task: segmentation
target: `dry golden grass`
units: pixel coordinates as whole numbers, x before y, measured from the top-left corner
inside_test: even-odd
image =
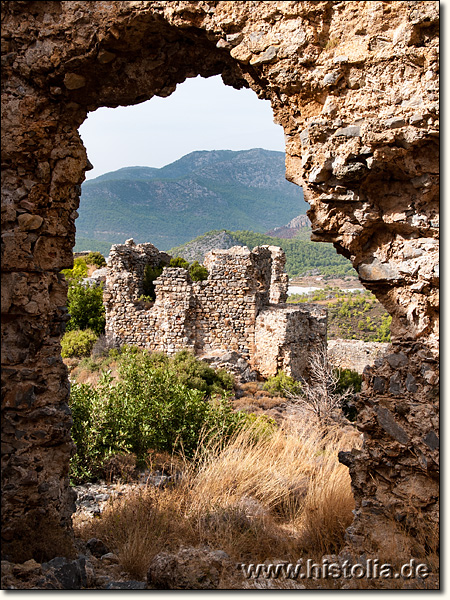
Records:
[[[165,451],[161,451],[150,449],[147,454],[146,461],[148,468],[151,472],[160,472],[167,475],[174,475],[178,476],[184,470],[186,463],[183,457]]]
[[[250,382],[240,385],[240,388],[244,391],[246,395],[250,396],[255,394],[259,391],[259,387],[258,382]]]
[[[75,379],[79,383],[92,385],[95,387],[98,383],[102,375],[102,370],[110,370],[113,378],[118,379],[118,364],[116,360],[108,359],[104,359],[104,364],[99,366],[97,369],[93,369],[91,365],[85,365],[80,359],[76,358],[77,359],[64,359],[65,364],[68,366],[71,378]]]
[[[338,551],[343,544],[343,535],[352,518],[353,500],[347,468],[338,463],[337,454],[340,449],[348,449],[360,438],[338,430],[326,431],[311,419],[302,423],[286,422],[283,428],[256,441],[251,431],[243,431],[225,447],[217,440],[193,463],[185,465],[182,480],[172,487],[161,490],[150,487],[112,501],[101,517],[87,524],[74,523],[77,534],[85,539],[94,536],[99,537],[118,553],[122,566],[134,577],[144,577],[152,558],[162,550],[175,551],[183,545],[198,546],[204,544],[224,550],[235,561],[250,562],[281,559],[295,561],[307,551],[309,556]]]
[[[279,407],[284,407],[286,404],[286,399],[279,397],[272,397],[266,391],[263,396],[260,391],[257,396],[247,395],[232,400],[233,408],[236,410],[242,410],[248,412],[261,413]]]
[[[74,370],[73,375],[76,379],[77,383],[82,384],[89,384],[95,387],[98,383],[100,379],[101,375],[101,371],[92,371],[88,369],[85,369],[78,367]]]

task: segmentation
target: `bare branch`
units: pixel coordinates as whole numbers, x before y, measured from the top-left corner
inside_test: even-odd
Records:
[[[313,413],[320,419],[325,419],[333,416],[334,412],[341,409],[344,402],[353,395],[353,391],[348,389],[343,392],[339,392],[339,378],[328,361],[327,357],[326,348],[315,351],[311,356],[309,362],[309,371],[310,375],[309,379],[302,382],[302,394],[293,394],[286,389],[286,395],[297,407],[305,409]]]

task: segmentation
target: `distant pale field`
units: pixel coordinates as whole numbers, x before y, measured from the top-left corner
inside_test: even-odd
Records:
[[[288,295],[295,294],[307,294],[311,292],[323,289],[323,287],[317,287],[305,286],[293,285],[288,287]],[[348,292],[360,291],[362,288],[341,288],[342,290]]]

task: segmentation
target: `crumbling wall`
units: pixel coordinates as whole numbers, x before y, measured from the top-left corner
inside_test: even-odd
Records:
[[[280,369],[288,375],[297,379],[301,377],[308,377],[311,354],[326,350],[327,340],[327,312],[324,308],[314,305],[301,304],[286,306],[280,311],[274,306],[267,307],[259,313],[256,319],[255,332],[255,354],[253,358],[253,367],[265,377],[275,376]]]
[[[374,366],[376,359],[387,353],[390,347],[390,343],[376,342],[367,342],[360,340],[335,339],[327,341],[327,353],[328,359],[333,366],[343,369],[350,369],[362,374],[366,366]]]
[[[350,541],[359,550],[378,550],[381,533],[393,523],[411,522],[418,506],[427,524],[437,521],[438,348],[439,82],[439,2],[405,1],[240,2],[216,1],[70,2],[2,2],[2,268],[3,464],[3,552],[11,552],[11,539],[21,540],[25,514],[32,520],[47,509],[64,529],[69,526],[72,507],[67,474],[71,451],[68,374],[61,360],[59,341],[67,319],[66,286],[59,270],[71,267],[80,186],[89,163],[77,129],[90,112],[100,107],[137,104],[156,95],[169,96],[186,77],[221,75],[226,85],[251,88],[262,98],[270,100],[276,120],[285,132],[287,179],[304,186],[314,239],[331,243],[352,262],[365,286],[371,289],[392,316],[393,353],[399,360],[385,358],[368,373],[358,409],[358,425],[366,436],[362,451],[355,452],[350,468],[356,501],[356,514]],[[48,542],[36,528],[25,536],[29,548]]]
[[[166,268],[155,281],[156,298],[152,306],[138,300],[143,291],[142,284],[145,265],[158,266],[168,264],[169,257],[165,253],[161,253],[151,244],[135,244],[130,239],[126,244],[113,246],[109,257],[104,298],[106,310],[106,334],[121,344],[127,343],[170,354],[182,349],[190,349],[197,354],[216,350],[235,351],[251,363],[255,369],[265,376],[275,375],[278,369],[284,369],[295,378],[306,375],[309,346],[314,345],[326,346],[326,311],[305,306],[297,307],[284,305],[279,302],[287,297],[288,278],[284,270],[285,254],[279,247],[261,246],[251,251],[247,248],[237,246],[227,250],[213,250],[207,254],[204,261],[209,273],[205,281],[192,282],[186,268]],[[265,325],[261,326],[261,317]]]

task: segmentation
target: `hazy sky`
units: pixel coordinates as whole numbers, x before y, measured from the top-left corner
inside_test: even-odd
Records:
[[[260,100],[251,89],[236,90],[223,84],[220,76],[204,79],[200,77],[189,79],[178,85],[176,91],[167,98],[155,97],[144,103],[130,107],[102,108],[90,114],[80,128],[80,134],[87,149],[89,159],[95,168],[86,173],[86,178],[91,179],[104,173],[128,166],[141,166],[160,167],[170,163],[195,150],[212,150],[223,149],[240,150],[258,147],[273,150],[284,151],[284,136],[282,127],[273,123],[273,115],[269,101]]]

